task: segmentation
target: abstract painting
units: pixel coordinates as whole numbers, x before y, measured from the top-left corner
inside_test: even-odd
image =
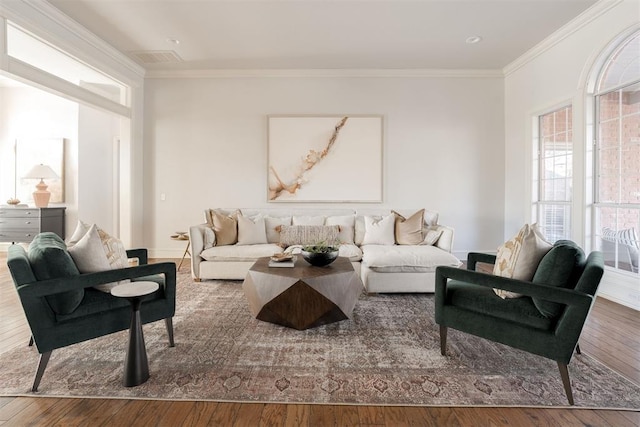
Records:
[[[382,116],[340,115],[330,116],[268,116],[268,202],[381,202],[383,198],[383,135]]]

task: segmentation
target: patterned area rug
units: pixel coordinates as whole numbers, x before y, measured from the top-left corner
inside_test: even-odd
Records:
[[[126,331],[54,351],[37,394],[47,396],[141,398],[261,402],[406,405],[566,406],[567,402],[555,362],[462,333],[450,329],[447,357],[440,356],[438,328],[434,321],[434,295],[362,295],[356,306],[353,319],[304,331],[299,331],[255,320],[250,314],[240,282],[212,281],[193,283],[187,274],[179,274],[177,312],[174,320],[176,348],[168,348],[164,322],[145,325],[144,330],[152,378],[141,386],[129,388],[122,387],[123,363],[128,336]],[[576,355],[569,366],[577,407],[640,409],[640,387],[584,354]],[[37,350],[25,346],[0,355],[0,396],[28,395],[38,357]]]

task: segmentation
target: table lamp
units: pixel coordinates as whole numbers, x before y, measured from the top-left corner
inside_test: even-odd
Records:
[[[40,179],[40,182],[36,186],[37,190],[33,194],[35,206],[40,208],[47,207],[50,199],[51,193],[47,190],[48,186],[45,184],[44,179],[58,179],[59,177],[48,165],[40,164],[36,165],[23,176],[24,179]]]

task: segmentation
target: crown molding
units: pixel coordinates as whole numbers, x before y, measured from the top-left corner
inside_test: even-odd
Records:
[[[505,77],[510,75],[562,41],[601,16],[624,1],[625,0],[600,0],[568,23],[556,31],[512,62],[503,68],[503,73]]]
[[[144,78],[146,70],[134,61],[45,0],[15,0],[0,2],[0,14],[29,31],[49,41],[54,42],[76,57],[85,58],[85,62],[95,65],[97,59],[104,71],[133,80]],[[86,60],[90,57],[91,61]]]
[[[232,78],[353,78],[422,78],[426,77],[433,78],[500,78],[504,77],[502,70],[497,69],[479,70],[439,69],[208,69],[204,70],[148,70],[145,77],[152,79],[161,79],[180,78],[187,79]]]

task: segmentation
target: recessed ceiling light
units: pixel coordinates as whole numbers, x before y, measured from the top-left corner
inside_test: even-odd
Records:
[[[465,42],[468,44],[474,44],[478,43],[482,41],[482,37],[478,36],[471,36],[467,38]]]
[[[180,41],[178,39],[172,38],[167,38],[167,40],[166,41],[172,44],[176,45],[180,44]]]

